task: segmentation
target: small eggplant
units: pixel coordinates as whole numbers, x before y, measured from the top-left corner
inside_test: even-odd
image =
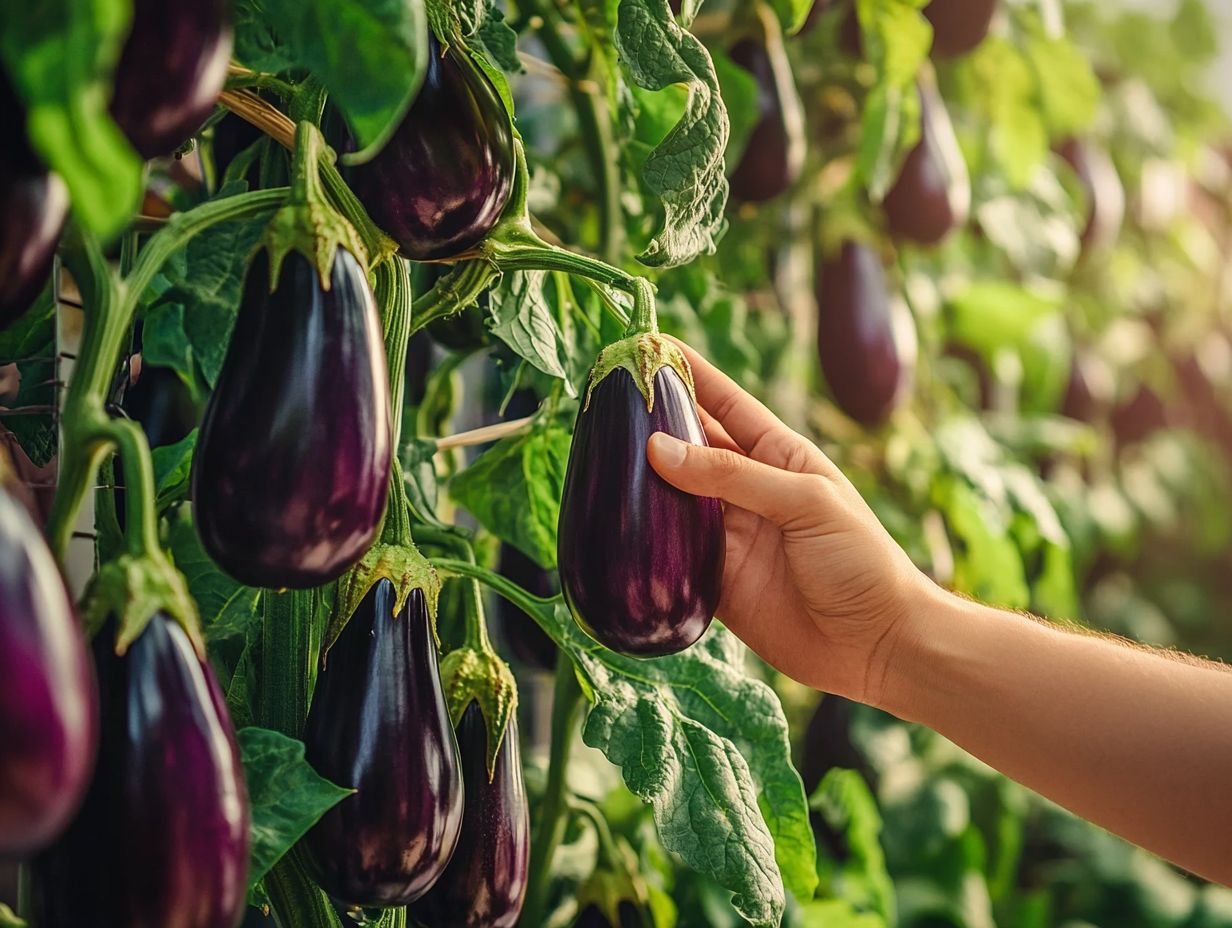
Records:
[[[407,905],[422,896],[440,877],[456,848],[463,823],[464,789],[458,749],[441,688],[436,648],[423,592],[414,590],[402,612],[394,615],[395,589],[390,581],[382,578],[367,594],[323,662],[305,729],[306,758],[318,773],[335,783],[357,790],[325,814],[304,839],[308,860],[320,885],[337,900],[352,906],[380,907]]]
[[[523,780],[516,716],[511,717],[495,761],[493,776],[489,781],[487,766],[488,731],[479,703],[471,702],[464,712],[456,730],[461,753],[466,796],[461,835],[453,857],[442,876],[413,908],[413,916],[428,928],[513,928],[517,924],[527,886],[529,861],[529,811]]]
[[[352,170],[352,187],[374,221],[396,241],[405,257],[418,261],[452,257],[479,243],[495,225],[504,210],[512,188],[514,153],[511,120],[495,87],[456,46],[443,53],[439,41],[430,32],[427,74],[419,93],[393,137],[373,160]]]
[[[930,54],[936,59],[947,59],[963,55],[971,51],[987,37],[999,0],[931,0],[922,11],[933,27],[933,42]]]
[[[0,767],[0,856],[28,854],[48,844],[69,821],[87,787],[95,753],[97,704],[93,678],[84,642],[59,572],[41,534],[20,503],[0,487]]]
[[[819,270],[817,284],[819,357],[822,370],[839,407],[855,420],[867,426],[879,425],[896,406],[910,381],[911,366],[898,337],[883,267],[876,250],[865,244],[850,240],[844,242],[839,253],[826,260]]]
[[[628,369],[617,367],[592,386],[578,415],[562,499],[558,540],[558,565],[564,596],[580,626],[595,639],[613,650],[644,658],[685,650],[707,630],[719,600],[725,555],[725,536],[721,504],[717,499],[692,496],[669,485],[650,468],[645,451],[650,435],[660,431],[701,446],[707,444],[691,393],[675,369],[664,365],[653,376],[653,408],[648,412],[646,399]]]
[[[335,579],[369,548],[381,521],[387,497],[391,461],[390,404],[380,321],[364,270],[348,250],[338,248],[326,290],[316,270],[302,254],[293,251],[285,257],[273,293],[269,289],[268,257],[260,250],[250,269],[236,326],[216,388],[207,406],[193,464],[192,482],[196,521],[204,547],[220,566],[243,584],[273,588],[307,588]]]
[[[64,836],[34,862],[35,912],[39,928],[235,928],[246,904],[249,833],[248,803],[238,751],[225,703],[209,664],[200,659],[184,629],[163,614],[157,614],[122,657],[115,653],[115,621],[110,621],[93,642],[101,702],[101,737],[97,769],[82,808]]]
[[[967,221],[971,198],[969,174],[943,101],[932,84],[921,84],[919,88],[920,110],[920,139],[908,155],[893,186],[882,202],[890,235],[897,240],[909,240],[928,245],[937,244]]]
[[[789,65],[778,46],[773,52],[761,42],[751,38],[744,38],[731,48],[731,60],[751,74],[756,82],[758,120],[749,138],[740,160],[730,176],[731,195],[736,201],[763,202],[785,193],[799,178],[804,162],[805,146],[801,108]]]
[[[27,141],[25,112],[8,80],[0,68],[0,159],[0,331],[13,323],[29,308],[50,274],[56,246],[67,216],[69,201],[66,188],[59,176],[47,170]]]
[[[174,371],[168,368],[142,364],[136,381],[126,389],[121,404],[128,417],[140,424],[145,432],[149,446],[154,448],[175,444],[187,436],[196,425],[199,412],[190,389]]]
[[[115,70],[111,114],[143,159],[166,155],[178,148],[208,117],[225,82],[233,37],[228,20],[228,0],[134,0],[132,25]]]

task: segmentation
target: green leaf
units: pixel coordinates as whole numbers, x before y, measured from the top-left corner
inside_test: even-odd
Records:
[[[785,33],[790,34],[795,32],[801,27],[814,4],[814,0],[770,0],[770,4],[777,16]]]
[[[465,470],[454,477],[450,485],[451,496],[469,510],[484,527],[503,540],[512,544],[543,567],[551,569],[556,565],[557,522],[571,439],[570,433],[559,424],[551,423],[534,428],[525,434],[504,439],[480,456]]]
[[[143,185],[142,162],[109,115],[110,79],[130,24],[131,4],[128,0],[43,0],[37,3],[8,8],[0,24],[0,56],[20,98],[25,102],[29,140],[44,162],[66,181],[75,214],[85,226],[104,239],[117,235],[136,209]]]
[[[251,813],[251,836],[249,886],[254,886],[328,810],[355,791],[337,786],[319,776],[305,760],[303,743],[271,730],[249,727],[237,733],[247,783]]]
[[[12,433],[24,453],[36,467],[45,467],[56,454],[58,437],[56,422],[50,410],[56,402],[55,378],[56,364],[55,305],[51,289],[47,287],[32,307],[8,329],[0,333],[0,365],[16,362],[21,380],[17,394],[0,404],[16,410],[39,405],[47,409],[47,413],[6,415],[0,407],[0,425]]]
[[[662,199],[665,212],[664,225],[638,260],[649,265],[669,267],[685,263],[699,255],[713,253],[723,225],[728,186],[723,167],[729,129],[727,114],[711,59],[703,44],[677,25],[666,0],[619,0],[615,47],[633,83],[655,92],[682,83],[688,86],[689,94],[684,116],[647,158],[641,174],[646,187]]]
[[[799,928],[887,928],[887,922],[877,914],[857,911],[848,901],[840,899],[814,899],[801,906]]]
[[[404,443],[401,455],[402,470],[410,507],[417,521],[438,526],[443,525],[436,513],[438,490],[434,459],[438,449],[434,440],[428,439],[412,439]]]
[[[544,373],[563,380],[570,395],[575,397],[576,391],[568,376],[569,364],[568,350],[544,291],[546,273],[542,271],[506,273],[490,294],[488,329],[516,354]]]
[[[27,928],[28,924],[25,920],[17,916],[7,905],[0,903],[0,928]]]
[[[1093,119],[1100,99],[1100,87],[1090,57],[1067,38],[1055,38],[1044,35],[1042,31],[1031,36],[1025,46],[1025,56],[1034,70],[1039,96],[1039,106],[1052,138],[1062,138],[1079,133],[1087,128]]]
[[[662,844],[698,873],[712,878],[734,894],[733,904],[744,918],[755,925],[778,926],[785,906],[784,882],[798,899],[811,899],[817,884],[816,855],[802,783],[791,762],[788,728],[779,699],[770,687],[744,673],[744,647],[717,622],[699,643],[684,652],[648,661],[627,657],[602,647],[580,630],[562,599],[537,600],[493,572],[469,567],[470,571],[525,610],[573,660],[583,691],[592,704],[583,728],[584,743],[601,751],[621,769],[626,786],[651,807]],[[455,569],[442,561],[440,569]]]
[[[198,429],[194,428],[185,438],[173,445],[154,448],[151,452],[155,476],[157,508],[162,511],[174,503],[187,498],[189,489],[192,459],[198,436]]]
[[[872,909],[888,924],[895,924],[895,905],[894,886],[888,872],[884,852],[880,842],[882,823],[876,800],[860,773],[854,770],[836,768],[828,772],[810,799],[810,807],[820,812],[830,827],[844,836],[848,854],[827,876],[832,880],[831,892],[863,909]]]
[[[249,15],[242,18],[237,54],[254,56],[256,62],[240,58],[253,67],[276,63],[279,71],[302,67],[320,80],[346,117],[361,150],[348,157],[355,164],[373,157],[397,128],[419,88],[427,62],[427,21],[422,0],[258,0],[248,0]]]
[[[171,368],[188,382],[196,382],[196,368],[211,387],[215,382],[222,366],[242,295],[247,264],[264,228],[267,216],[252,220],[224,222],[209,228],[193,238],[184,250],[176,254],[164,268],[166,288],[147,311],[143,340],[143,357],[147,363]],[[240,192],[246,185],[238,184],[221,195]]]

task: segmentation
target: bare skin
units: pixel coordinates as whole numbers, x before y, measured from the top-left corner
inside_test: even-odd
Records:
[[[1021,615],[980,605],[946,592],[919,571],[884,529],[852,485],[823,453],[693,351],[683,346],[692,365],[710,449],[692,446],[660,433],[650,437],[647,457],[660,476],[684,491],[724,499],[728,557],[719,615],[750,647],[780,671],[809,686],[866,703],[934,729],[1010,777],[1109,830],[1207,879],[1232,885],[1232,674],[1222,665],[1069,630]]]

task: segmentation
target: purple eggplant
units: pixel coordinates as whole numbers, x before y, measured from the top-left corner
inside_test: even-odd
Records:
[[[158,613],[122,656],[115,654],[115,622],[109,622],[96,638],[93,647],[99,683],[101,734],[97,768],[83,806],[66,833],[34,862],[36,921],[42,928],[235,928],[246,904],[249,833],[248,801],[236,743],[223,698],[209,664],[199,658],[182,627]]]
[[[346,249],[338,248],[326,291],[313,265],[298,252],[288,253],[271,294],[267,255],[261,250],[250,268],[235,330],[216,388],[207,405],[193,465],[192,479],[196,521],[205,549],[225,571],[244,584],[273,588],[314,587],[337,577],[367,551],[381,522],[387,497],[391,461],[389,397],[380,319],[362,266]]]
[[[757,121],[738,164],[730,175],[730,190],[734,200],[748,202],[764,202],[785,193],[800,176],[804,159],[803,130],[795,88],[786,61],[778,65],[764,43],[751,38],[744,38],[731,48],[729,57],[752,75],[757,87]]]
[[[233,38],[228,17],[228,0],[133,0],[132,25],[115,70],[111,114],[143,159],[166,155],[178,148],[209,116],[225,82]]]
[[[944,103],[932,85],[919,86],[920,105],[920,139],[908,155],[895,182],[883,202],[888,231],[895,240],[908,240],[930,245],[938,243],[967,221],[971,196],[969,176]]]
[[[87,787],[95,753],[97,704],[93,678],[84,642],[61,577],[41,534],[20,503],[0,487],[0,767],[0,856],[23,855],[42,848],[68,823]]]
[[[370,590],[322,663],[304,733],[307,760],[324,778],[357,791],[326,813],[305,839],[308,860],[320,885],[337,900],[350,905],[383,906],[407,905],[423,895],[441,875],[457,845],[463,820],[464,791],[460,757],[441,687],[435,644],[423,592],[414,589],[401,613],[394,615],[395,588],[384,578]]]
[[[1086,218],[1081,235],[1081,242],[1084,252],[1110,245],[1119,235],[1125,212],[1125,192],[1112,160],[1104,149],[1093,143],[1078,138],[1070,138],[1061,145],[1059,152],[1065,161],[1072,167],[1086,195]]]
[[[511,717],[499,750],[491,780],[486,767],[488,731],[478,703],[473,702],[465,709],[456,731],[461,753],[466,796],[461,835],[454,856],[438,881],[412,908],[414,918],[428,928],[513,928],[517,924],[527,886],[529,861],[529,811],[523,780],[516,716]]]
[[[0,331],[14,322],[29,308],[50,275],[56,246],[67,216],[69,201],[66,188],[59,176],[48,171],[27,141],[25,112],[8,80],[0,68],[0,229]]]
[[[933,27],[933,42],[930,54],[935,58],[944,59],[960,56],[970,52],[987,37],[999,0],[931,0],[924,9],[924,14]]]
[[[561,506],[558,541],[559,570],[564,596],[581,627],[606,647],[631,655],[647,657],[674,653],[693,645],[708,628],[719,599],[725,555],[725,536],[721,504],[717,499],[691,496],[669,485],[651,469],[645,453],[649,436],[660,431],[701,446],[707,444],[690,391],[672,367],[661,367],[654,376],[654,404],[651,413],[632,376],[623,368],[615,369],[594,386],[577,419]]]
[[[837,254],[824,261],[819,271],[817,285],[819,358],[824,376],[839,407],[855,420],[867,426],[879,425],[898,404],[910,379],[910,367],[895,336],[893,315],[884,270],[876,250],[865,244],[848,239]]]
[[[524,611],[498,596],[496,603],[497,624],[501,631],[501,637],[521,663],[546,671],[552,670],[555,666],[558,650],[551,638]],[[534,595],[543,598],[553,597],[561,591],[555,572],[544,569],[517,548],[507,544],[501,544],[498,571]]]
[[[480,243],[502,215],[511,191],[514,168],[513,139],[509,115],[494,85],[455,47],[443,53],[438,40],[430,34],[427,72],[422,87],[399,128],[374,160],[352,170],[352,187],[374,221],[398,243],[404,257],[419,261],[455,256]]]

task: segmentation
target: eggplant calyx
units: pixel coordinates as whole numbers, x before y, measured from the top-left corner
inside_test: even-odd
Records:
[[[632,336],[613,343],[601,350],[590,373],[583,409],[588,409],[594,388],[606,377],[617,369],[624,369],[629,373],[646,401],[648,414],[653,411],[655,397],[654,386],[655,376],[660,369],[669,367],[676,372],[686,387],[691,398],[696,402],[695,386],[690,366],[682,351],[671,341],[656,331]]]
[[[613,837],[604,826],[601,830],[597,817],[586,813],[599,832],[600,865],[577,891],[578,912],[592,906],[604,915],[611,926],[622,926],[620,910],[622,905],[631,905],[640,913],[645,912],[649,903],[648,889],[640,876],[638,861],[636,855],[623,837]]]
[[[101,629],[110,615],[117,617],[116,653],[121,656],[141,634],[154,616],[161,613],[175,621],[183,628],[199,657],[204,659],[205,649],[200,629],[198,612],[183,576],[160,551],[139,556],[125,553],[104,565],[99,569],[86,592],[83,620],[91,636]]]
[[[390,580],[395,590],[394,616],[401,614],[413,590],[420,589],[423,593],[434,635],[436,637],[436,618],[441,582],[435,570],[424,556],[413,545],[378,542],[337,582],[336,605],[322,642],[322,656],[326,655],[371,589],[382,579]]]
[[[510,668],[501,658],[491,651],[482,651],[472,647],[463,647],[451,651],[443,657],[440,663],[442,686],[452,723],[457,727],[469,705],[473,702],[477,704],[484,719],[487,736],[486,764],[489,781],[494,777],[495,763],[507,729],[517,707],[518,690]]]
[[[356,228],[330,205],[321,183],[320,164],[322,157],[334,158],[316,126],[306,120],[297,125],[291,188],[289,199],[272,217],[263,235],[262,244],[269,256],[270,292],[276,289],[283,260],[292,250],[301,253],[317,270],[323,290],[328,291],[331,285],[331,274],[337,250],[340,246],[351,252],[366,269],[369,257]]]

